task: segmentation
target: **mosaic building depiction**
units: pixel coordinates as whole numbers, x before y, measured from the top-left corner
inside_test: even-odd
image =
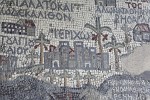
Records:
[[[0,0],[0,76],[0,100],[150,100],[150,57],[150,16],[150,0]]]
[[[26,35],[33,36],[35,35],[35,25],[33,21],[32,20],[28,20],[24,19],[26,20],[20,20],[16,23],[14,23],[2,22],[2,32],[12,34]]]
[[[138,24],[134,27],[133,32],[133,37],[135,41],[139,42],[143,41],[148,42],[150,41],[150,34],[149,36],[150,32],[150,29],[148,24],[147,24],[141,23],[143,24]]]
[[[92,47],[89,48],[83,47],[83,42],[79,41],[75,41],[74,44],[74,48],[75,48],[73,53],[70,53],[69,50],[69,42],[67,41],[62,41],[58,42],[60,43],[58,47],[56,47],[54,51],[50,52],[45,52],[44,55],[45,62],[44,64],[46,68],[51,67],[53,68],[51,69],[58,69],[56,68],[60,67],[60,69],[64,69],[65,66],[65,69],[88,69],[106,70],[110,70],[109,63],[109,55],[108,53],[104,53],[101,55],[97,54],[96,52],[96,48]],[[103,59],[101,59],[102,57],[103,55]]]

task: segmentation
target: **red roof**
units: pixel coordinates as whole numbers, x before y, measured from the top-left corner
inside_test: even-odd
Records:
[[[33,21],[34,20],[29,20],[25,19],[25,25],[29,27],[35,27],[35,25]]]
[[[143,23],[141,24],[137,24],[134,28],[134,30],[137,30],[141,32],[149,32],[150,34],[150,29],[148,24]]]

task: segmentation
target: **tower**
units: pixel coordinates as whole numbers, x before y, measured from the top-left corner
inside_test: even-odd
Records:
[[[90,59],[91,65],[93,69],[97,69],[96,66],[96,58],[97,60],[96,53],[96,48],[94,47],[90,47],[89,50],[90,55]]]
[[[59,58],[60,64],[60,68],[69,68],[69,41],[60,41],[59,44],[59,50],[60,54]]]
[[[50,45],[49,50],[49,52],[44,52],[44,67],[46,68],[55,69],[59,69],[60,65],[59,67],[59,52],[58,47],[57,47]]]
[[[83,47],[83,42],[81,41],[76,41],[74,42],[75,56],[76,68],[83,68],[84,66],[84,61],[83,50],[84,52]]]
[[[92,65],[91,67],[90,57],[91,59],[89,49],[88,47],[84,47],[84,65],[85,69],[91,69]]]

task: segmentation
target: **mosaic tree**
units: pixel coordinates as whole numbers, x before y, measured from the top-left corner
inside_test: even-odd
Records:
[[[119,57],[118,52],[121,53],[121,50],[118,48],[123,48],[124,46],[124,44],[122,43],[117,43],[116,37],[113,35],[112,34],[111,40],[112,41],[105,44],[104,45],[105,49],[106,48],[110,47],[109,52],[113,52],[112,51],[114,52],[115,60],[115,67],[116,71],[119,71]]]
[[[44,46],[45,50],[49,50],[48,49],[45,44],[50,44],[50,41],[47,39],[45,39],[45,35],[41,32],[38,38],[38,39],[35,40],[36,43],[40,43],[39,44],[34,46],[35,49],[40,46],[40,64],[43,64],[44,59],[43,61],[44,56],[43,49]]]
[[[96,39],[97,37],[96,41],[98,41],[99,48],[99,52],[100,54],[103,53],[102,39],[102,35],[105,39],[106,38],[104,34],[103,36],[103,32],[105,31],[109,31],[108,32],[112,33],[112,31],[110,27],[105,26],[101,27],[100,21],[100,17],[97,17],[96,20],[96,27],[94,27],[94,26],[87,23],[86,23],[84,27],[88,28],[95,32],[97,35]],[[106,36],[107,36],[107,35],[106,34]]]

